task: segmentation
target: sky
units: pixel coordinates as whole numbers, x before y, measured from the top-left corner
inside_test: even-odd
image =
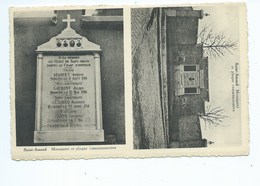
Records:
[[[224,115],[229,117],[223,121],[222,126],[214,127],[205,127],[205,125],[202,121],[202,131],[203,137],[212,142],[213,140],[214,144],[209,146],[235,146],[241,144],[241,130],[240,113],[240,109],[235,109],[235,111],[232,110],[232,85],[231,76],[232,66],[235,66],[235,63],[239,63],[239,47],[236,52],[232,55],[228,53],[225,56],[216,58],[209,58],[209,88],[210,100],[209,104],[214,107],[217,106],[221,106],[224,110]],[[210,7],[209,6],[205,7],[196,7],[193,9],[202,9],[205,13],[209,13],[211,16],[205,16],[199,23],[199,34],[201,29],[205,25],[211,25],[215,33],[224,33],[227,37],[231,37],[233,41],[234,40],[239,42],[239,11],[238,7],[232,6],[214,6]]]

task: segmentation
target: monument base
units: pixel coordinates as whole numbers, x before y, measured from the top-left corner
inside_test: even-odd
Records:
[[[35,131],[34,134],[34,143],[57,143],[76,142],[104,142],[104,130],[76,130],[72,131]]]

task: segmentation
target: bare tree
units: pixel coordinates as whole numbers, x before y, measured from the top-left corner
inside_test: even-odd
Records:
[[[208,126],[209,128],[214,127],[220,126],[224,126],[223,123],[224,120],[228,118],[225,114],[224,116],[224,110],[223,108],[219,106],[220,107],[212,107],[211,105],[207,105],[206,108],[205,113],[200,113],[199,116],[204,122],[206,127]]]
[[[205,54],[211,57],[215,58],[224,56],[227,53],[234,55],[234,53],[237,49],[237,46],[238,42],[230,37],[228,37],[223,33],[215,33],[213,32],[213,28],[210,26],[204,26],[199,34],[197,38],[198,39],[198,43],[203,45],[204,50]]]

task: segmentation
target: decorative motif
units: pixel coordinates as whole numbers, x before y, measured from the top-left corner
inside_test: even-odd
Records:
[[[70,14],[67,14],[67,19],[62,19],[62,22],[67,22],[67,29],[70,28],[71,28],[70,25],[71,22],[75,22],[75,19],[70,19]]]
[[[187,105],[188,101],[187,97],[181,96],[176,96],[176,102],[179,103],[182,109],[186,109],[185,108]]]
[[[72,40],[68,43],[70,43],[70,47],[74,47],[75,43],[74,40]]]
[[[56,45],[58,48],[61,47],[66,48],[70,47],[71,48],[76,49],[82,46],[82,38],[74,38],[70,39],[66,38],[56,38]]]
[[[96,44],[91,42],[86,38],[78,34],[77,34],[75,30],[71,28],[71,23],[76,21],[74,20],[76,19],[71,19],[69,14],[68,14],[66,19],[62,19],[62,21],[67,23],[67,27],[58,35],[52,38],[48,42],[41,45],[37,47],[37,52],[51,51],[55,51],[55,52],[59,51],[63,52],[70,51],[101,51],[100,46]]]

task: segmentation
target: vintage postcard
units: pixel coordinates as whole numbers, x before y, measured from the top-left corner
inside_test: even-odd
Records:
[[[16,160],[61,159],[80,159],[121,157],[132,158],[190,156],[222,156],[245,155],[249,154],[248,95],[247,26],[246,4],[220,4],[143,6],[132,6],[64,7],[10,8],[11,68],[12,158]]]

